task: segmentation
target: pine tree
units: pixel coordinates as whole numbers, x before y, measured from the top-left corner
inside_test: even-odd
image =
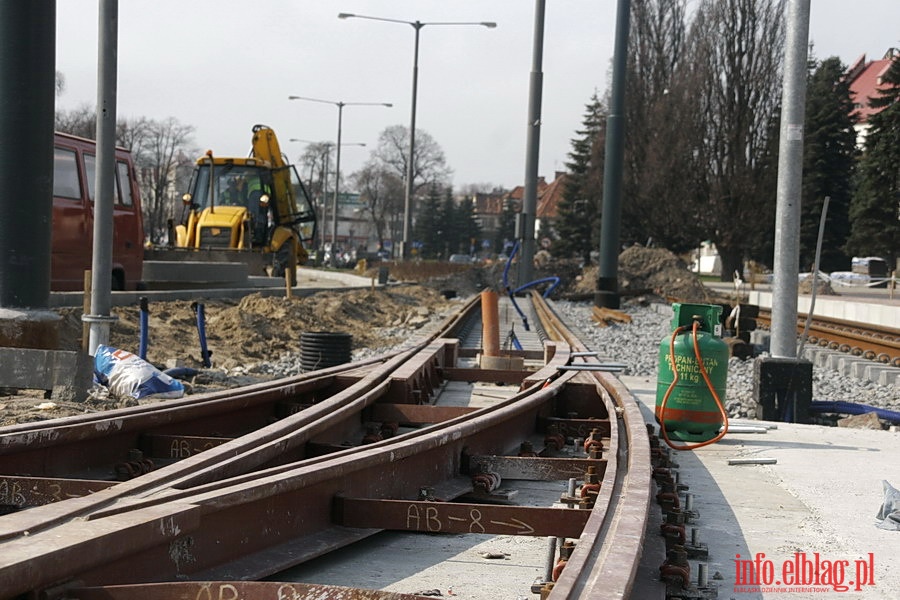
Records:
[[[604,126],[605,108],[595,93],[586,107],[581,129],[577,131],[578,137],[572,140],[572,149],[568,156],[570,160],[566,164],[570,176],[566,181],[558,207],[558,216],[555,227],[557,240],[553,245],[554,254],[560,257],[573,257],[580,256],[586,264],[590,262],[590,252],[596,237],[594,232],[599,222],[600,201],[601,189],[589,180],[592,167],[592,150]]]
[[[503,207],[494,243],[494,251],[498,253],[505,253],[508,255],[515,241],[515,221],[517,209],[516,203],[511,200],[506,200]]]
[[[481,230],[475,216],[473,203],[470,198],[466,197],[457,205],[456,216],[459,225],[463,250],[467,254],[474,254],[480,250],[480,244]]]
[[[417,214],[414,238],[422,244],[418,252],[419,257],[432,259],[437,257],[442,248],[440,241],[441,237],[441,205],[440,188],[437,183],[432,183],[429,188],[428,194]]]
[[[830,197],[819,268],[826,272],[849,269],[850,261],[842,249],[850,233],[848,218],[855,153],[856,135],[851,114],[853,108],[844,67],[836,56],[819,63],[810,76],[807,93],[800,233],[800,270],[810,269],[814,261],[820,220],[825,196]]]
[[[880,112],[868,118],[870,127],[866,137],[864,153],[859,165],[858,187],[853,197],[850,208],[851,234],[846,246],[848,253],[859,256],[880,256],[889,261],[889,265],[894,265],[900,252],[900,54],[895,54],[888,70],[885,74],[880,92],[871,102],[871,106],[883,108]]]
[[[446,258],[451,254],[458,253],[460,246],[462,235],[462,231],[459,223],[458,212],[452,194],[452,189],[448,188],[445,193],[440,213],[442,234],[440,238],[441,248],[441,257]]]

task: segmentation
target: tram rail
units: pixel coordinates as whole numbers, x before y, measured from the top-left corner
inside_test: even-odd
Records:
[[[812,345],[839,351],[900,368],[900,329],[820,316],[814,316],[809,326],[807,342]],[[771,310],[760,309],[757,319],[758,324],[768,329],[771,325]],[[799,314],[798,318],[797,331],[799,335],[804,332],[807,315]]]
[[[631,592],[640,556],[651,492],[650,440],[636,400],[537,294],[529,299],[548,335],[542,352],[519,351],[523,368],[481,369],[457,336],[480,311],[476,299],[429,336],[389,356],[255,386],[155,405],[0,429],[0,482],[10,514],[0,517],[0,589],[6,597],[151,599],[200,596],[206,591],[241,590],[244,598],[281,598],[285,589],[300,599],[302,584],[258,581],[384,530],[433,533],[436,522],[446,531],[565,537],[576,544],[556,581],[546,581],[539,591],[541,598],[627,598]],[[501,483],[527,479],[580,480],[577,495],[563,499],[568,506],[535,506],[499,503],[493,497]],[[145,460],[132,451],[187,448],[186,456],[167,456],[160,467],[120,483],[116,459]],[[318,586],[316,598],[413,598],[417,596],[334,586]],[[492,398],[478,405],[443,402],[444,398],[465,396],[489,382]],[[235,422],[249,423],[275,420],[241,434],[216,435]],[[60,459],[62,455],[79,454],[90,460]],[[86,472],[103,474],[95,480],[79,477]]]

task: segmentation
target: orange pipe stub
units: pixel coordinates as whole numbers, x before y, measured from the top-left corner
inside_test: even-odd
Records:
[[[483,355],[494,357],[499,356],[500,350],[499,315],[498,302],[498,293],[492,290],[483,290],[481,294],[482,320],[482,335]]]

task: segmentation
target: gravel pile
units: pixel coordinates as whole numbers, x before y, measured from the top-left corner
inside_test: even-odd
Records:
[[[629,365],[624,374],[655,379],[657,375],[657,360],[660,342],[671,334],[671,311],[666,305],[651,305],[629,304],[621,309],[632,317],[632,323],[598,327],[592,319],[590,302],[556,301],[555,306],[562,317],[577,330],[590,348],[604,358]],[[831,369],[813,366],[813,401],[844,401],[900,411],[900,399],[895,388],[878,385],[868,381],[844,376]],[[729,362],[726,395],[726,409],[732,418],[756,418],[756,403],[753,397],[754,361],[731,358]],[[301,370],[299,354],[285,354],[278,360],[229,370],[229,376],[264,375],[268,377],[283,377],[297,374]],[[421,335],[430,326],[434,326],[443,319],[442,315],[433,318],[431,323],[389,328],[382,332],[386,338],[401,338],[412,339]],[[377,348],[361,348],[353,351],[353,361],[359,360],[400,349],[402,345]]]
[[[665,306],[651,306],[629,305],[621,309],[632,317],[632,323],[602,327],[596,327],[591,315],[591,303],[556,302],[556,306],[562,317],[571,325],[578,328],[588,346],[602,356],[630,365],[624,374],[656,378],[659,343],[671,335],[671,311]],[[813,366],[813,401],[843,401],[900,411],[900,401],[896,388],[842,375],[835,370]],[[730,358],[729,363],[725,407],[733,418],[756,418],[756,403],[753,398],[753,359],[745,360]]]

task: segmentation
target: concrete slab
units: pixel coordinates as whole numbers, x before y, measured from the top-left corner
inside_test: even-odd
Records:
[[[218,287],[233,287],[246,286],[250,269],[247,264],[238,262],[169,261],[144,261],[143,266],[142,280],[148,288],[153,290],[166,289],[181,289],[189,284],[195,288]]]
[[[897,458],[900,447],[900,435],[894,432],[761,422],[752,424],[777,426],[764,434],[729,434],[719,443],[690,452],[677,451],[674,459],[680,466],[681,481],[689,485],[699,517],[700,539],[709,545],[709,574],[719,573],[719,597],[746,600],[789,598],[796,600],[818,600],[831,597],[876,598],[896,598],[900,585],[900,532],[877,529],[875,516],[884,502],[883,479],[900,486]],[[813,564],[817,555],[821,566],[827,560],[832,573],[839,575],[837,566],[845,567],[841,580],[851,588],[842,593],[821,576],[818,585],[787,585],[786,573],[805,560]],[[655,382],[646,377],[620,377],[639,399],[647,422],[654,422]],[[774,569],[771,585],[741,585],[736,560],[758,560],[760,565]],[[728,465],[730,459],[764,459],[776,459],[775,464]],[[870,566],[874,575],[861,582]],[[696,573],[696,561],[692,561],[692,573]]]
[[[0,388],[27,389],[43,390],[52,392],[52,398],[59,401],[82,401],[86,399],[93,375],[93,362],[90,356],[83,352],[0,347]]]
[[[159,301],[190,300],[225,298],[233,298],[243,294],[258,293],[265,296],[285,295],[285,284],[281,278],[251,276],[246,278],[246,287],[229,288],[225,287],[209,287],[201,289],[183,289],[155,291],[153,296]],[[298,285],[293,288],[292,295],[299,297],[324,289],[369,287],[373,285],[372,278],[359,276],[347,271],[324,271],[302,267],[298,271]],[[83,294],[79,292],[53,292],[50,298],[50,308],[83,306]],[[136,291],[134,292],[112,292],[111,299],[113,306],[124,306],[138,303],[140,297],[146,295],[146,292]]]
[[[882,371],[878,377],[878,382],[880,385],[891,386],[900,388],[900,369],[896,368],[892,368],[894,369]]]
[[[865,378],[871,381],[880,383],[883,385],[893,385],[900,376],[900,368],[876,363],[869,363],[864,369]],[[883,381],[886,383],[881,383]]]
[[[838,371],[845,376],[857,376],[853,374],[859,371],[859,365],[863,365],[866,366],[871,365],[871,360],[845,353],[838,360]]]
[[[841,291],[841,296],[817,296],[813,313],[817,315],[838,319],[882,325],[888,327],[895,327],[900,321],[900,294],[891,295],[888,290],[866,290],[867,296],[860,295],[864,292],[854,291]],[[748,302],[764,308],[772,308],[772,293],[768,291],[749,291]],[[799,313],[806,314],[812,305],[810,295],[799,295],[797,307]]]

